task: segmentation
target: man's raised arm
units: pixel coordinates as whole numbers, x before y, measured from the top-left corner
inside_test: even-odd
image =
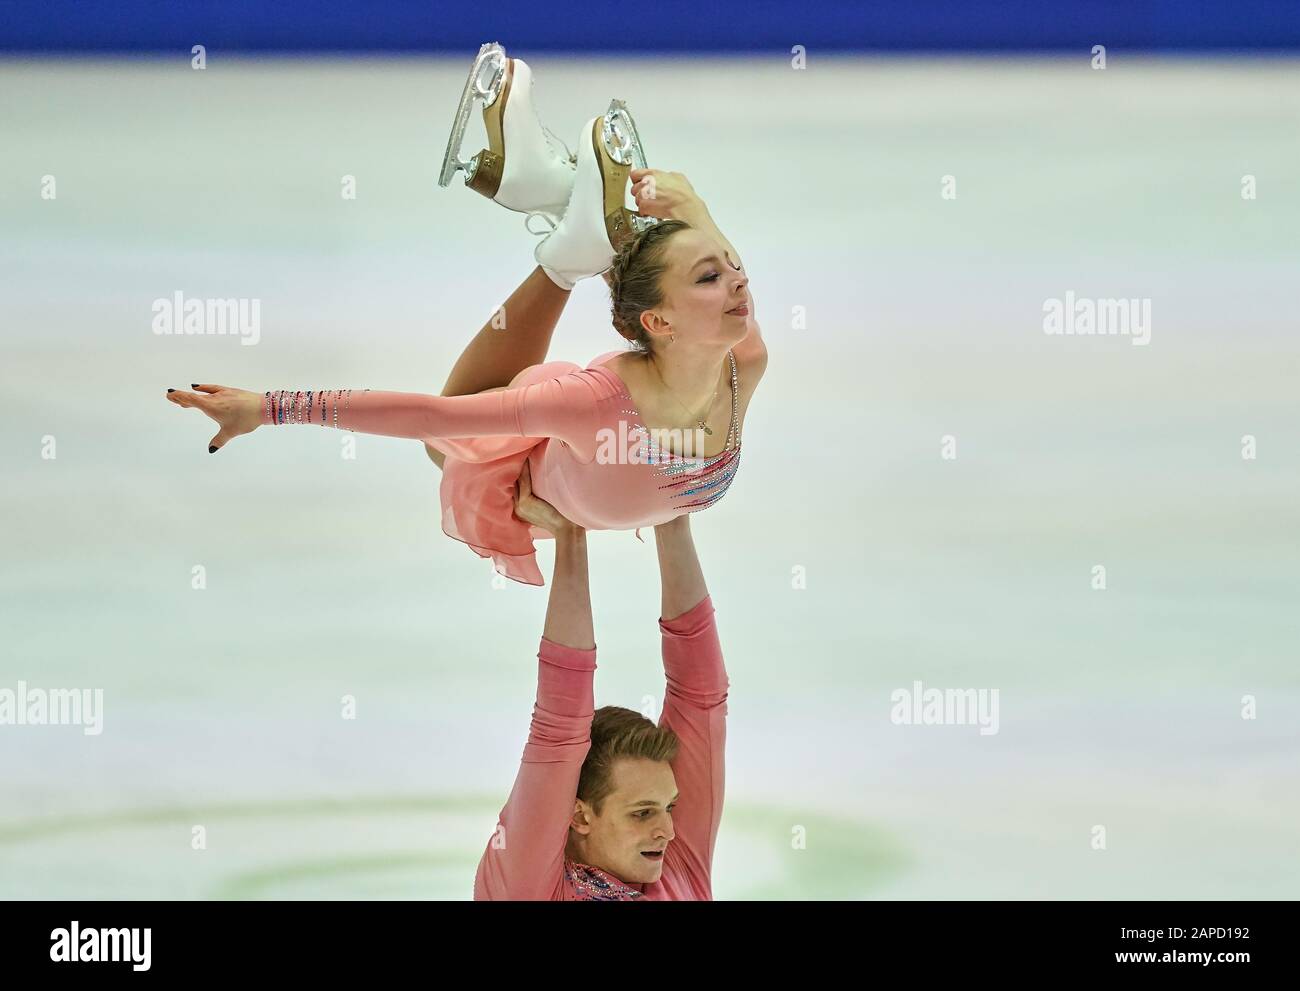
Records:
[[[712,606],[689,527],[689,515],[684,515],[655,529],[661,576],[662,614],[659,624],[667,689],[660,724],[672,729],[680,739],[679,751],[672,763],[680,797],[673,813],[675,858],[704,897],[711,897],[711,863],[723,805],[726,702],[728,683]]]

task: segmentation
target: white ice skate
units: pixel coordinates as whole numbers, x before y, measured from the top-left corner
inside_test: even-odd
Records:
[[[533,102],[533,81],[531,69],[522,59],[509,58],[498,43],[483,44],[472,66],[456,113],[438,184],[445,188],[459,169],[466,172],[465,185],[515,212],[542,215],[557,224],[568,200],[575,173],[575,156],[541,124]],[[460,147],[476,101],[480,101],[489,144],[467,163],[459,161]]]
[[[611,266],[616,249],[628,238],[658,220],[635,213],[626,206],[629,171],[633,168],[646,168],[645,156],[632,118],[622,100],[613,100],[605,114],[590,119],[579,134],[576,171],[571,197],[558,225],[535,249],[535,259],[557,283],[570,289],[579,280],[605,272]]]

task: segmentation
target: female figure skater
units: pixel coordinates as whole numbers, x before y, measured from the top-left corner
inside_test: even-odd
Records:
[[[723,805],[725,724],[728,682],[711,603],[685,514],[655,527],[662,591],[660,631],[667,687],[659,726],[632,710],[609,705],[593,711],[595,649],[589,589],[585,532],[531,492],[527,462],[518,481],[516,514],[555,535],[556,551],[553,579],[539,652],[537,698],[519,772],[476,873],[474,899],[585,900],[711,900],[711,864]]]
[[[559,221],[534,252],[539,265],[467,346],[438,396],[362,390],[252,392],[200,383],[191,392],[168,390],[170,402],[201,410],[220,425],[209,453],[259,426],[304,423],[422,441],[443,472],[440,490],[443,531],[494,561],[495,570],[519,582],[543,585],[531,541],[550,535],[513,515],[515,481],[527,460],[535,492],[583,530],[651,527],[711,505],[725,493],[738,467],[743,416],[766,367],[766,354],[741,260],[683,174],[631,166],[644,158],[629,113],[619,100],[584,126],[575,154],[563,157],[548,140],[531,103],[531,77],[526,64],[497,50],[472,72],[465,99],[483,99],[490,147],[476,156],[470,185],[508,207],[552,222],[560,184],[571,183]],[[544,363],[554,329],[575,282],[604,272],[610,288],[613,324],[633,349],[599,355],[585,369],[568,362]],[[623,206],[629,176],[638,213]]]

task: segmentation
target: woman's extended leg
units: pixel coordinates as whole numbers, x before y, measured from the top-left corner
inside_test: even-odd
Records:
[[[522,283],[469,343],[453,368],[441,392],[442,396],[468,395],[508,386],[520,370],[545,361],[553,333],[570,293],[557,285],[539,266]]]
[[[521,370],[545,360],[553,333],[570,293],[557,285],[539,266],[512,294],[503,306],[469,343],[453,368],[441,393],[443,397],[504,390]],[[445,457],[443,453],[426,444],[426,453],[441,470]]]

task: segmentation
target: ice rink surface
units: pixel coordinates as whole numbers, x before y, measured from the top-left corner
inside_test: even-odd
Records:
[[[542,119],[572,146],[581,123],[620,96],[633,110],[652,166],[686,172],[746,261],[771,364],[745,423],[744,463],[726,499],[693,519],[731,675],[726,801],[714,876],[717,898],[1295,898],[1300,896],[1300,642],[1297,273],[1300,260],[1300,92],[1295,61],[1026,59],[815,58],[799,71],[787,59],[583,60],[521,53],[533,65]],[[440,532],[436,472],[417,442],[358,435],[352,460],[332,430],[260,431],[209,457],[209,421],[166,404],[163,391],[201,380],[252,389],[346,387],[437,393],[463,345],[533,266],[524,219],[436,177],[469,59],[247,60],[0,61],[0,236],[2,609],[0,687],[102,688],[103,733],[72,726],[0,726],[0,898],[464,898],[517,767],[530,712],[546,590],[495,581],[489,564]],[[662,693],[654,539],[646,531],[592,536],[598,703],[656,710]],[[151,304],[175,294],[261,299],[260,341],[153,334]],[[999,730],[896,724],[891,692],[923,686],[999,690]],[[1045,334],[1044,303],[1066,296],[1150,300],[1150,338]],[[582,363],[617,346],[603,281],[580,285],[555,335],[551,358]]]

